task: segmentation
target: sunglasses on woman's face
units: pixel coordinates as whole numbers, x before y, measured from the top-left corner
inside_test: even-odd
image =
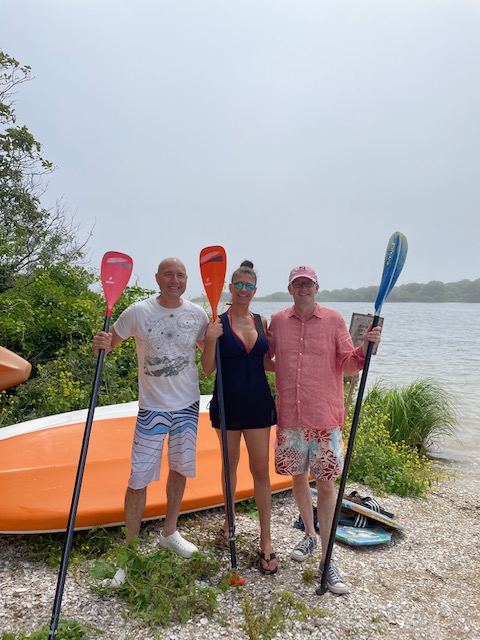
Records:
[[[253,291],[256,287],[256,285],[251,283],[245,283],[241,281],[237,281],[239,282],[232,283],[234,287],[235,288],[239,290],[243,289],[244,286],[247,291]]]

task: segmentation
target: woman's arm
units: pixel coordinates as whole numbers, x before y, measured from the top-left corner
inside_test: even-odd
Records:
[[[201,358],[202,367],[205,375],[211,375],[216,369],[216,358],[215,356],[217,339],[223,334],[223,327],[219,318],[215,322],[211,321],[207,327],[203,352]]]

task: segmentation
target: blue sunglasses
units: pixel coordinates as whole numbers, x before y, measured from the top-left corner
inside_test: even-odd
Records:
[[[257,286],[251,283],[245,283],[241,281],[237,281],[239,282],[232,283],[234,287],[238,290],[239,290],[243,289],[244,285],[247,291],[253,291],[256,287]]]

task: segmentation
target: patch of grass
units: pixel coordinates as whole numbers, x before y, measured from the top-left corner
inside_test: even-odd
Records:
[[[318,578],[318,572],[313,569],[314,568],[308,567],[303,571],[302,576],[302,578],[305,583],[310,584],[314,581],[317,576]]]
[[[138,543],[130,546],[120,546],[114,561],[97,561],[90,571],[91,576],[99,580],[113,577],[118,566],[123,568],[126,574],[126,582],[118,587],[99,585],[93,587],[101,595],[115,594],[125,599],[128,604],[130,614],[141,619],[151,627],[168,625],[179,622],[185,624],[195,613],[210,616],[216,611],[218,589],[211,585],[211,579],[219,569],[219,563],[213,556],[196,553],[187,561],[166,550],[158,548],[150,552],[139,554]]]
[[[432,378],[417,380],[406,386],[390,388],[381,383],[377,383],[367,395],[366,402],[377,406],[382,413],[387,417],[384,423],[392,440],[418,449],[420,453],[425,454],[433,444],[443,437],[453,435],[457,427],[456,410],[453,396],[445,390]]]
[[[272,640],[279,634],[284,633],[293,627],[295,621],[315,620],[329,615],[327,611],[315,608],[309,608],[305,603],[290,592],[286,591],[276,594],[269,611],[265,602],[259,602],[254,606],[250,597],[246,595],[242,603],[242,609],[245,619],[243,627],[249,640]]]
[[[74,620],[68,619],[61,619],[58,623],[56,640],[90,640],[95,637],[98,637],[102,632],[92,627],[80,623]],[[32,632],[30,635],[5,633],[1,636],[1,640],[48,640],[50,625],[45,625],[40,630]]]
[[[256,504],[253,498],[249,498],[240,502],[235,505],[235,509],[238,513],[242,513],[249,517],[250,519],[258,521],[259,519],[258,508],[257,510]]]
[[[86,531],[75,532],[69,558],[69,564],[74,566],[80,563],[93,558],[102,556],[109,552],[117,544],[117,540],[123,535],[118,529],[113,530],[100,527],[96,527]],[[32,559],[39,560],[46,563],[50,568],[58,568],[60,564],[65,538],[65,533],[53,533],[51,534],[39,534],[28,539],[27,547],[29,555]]]
[[[255,607],[250,597],[246,595],[242,603],[242,610],[245,617],[243,628],[249,640],[272,640],[293,628],[296,621],[301,622],[308,620],[316,621],[330,614],[324,609],[311,608],[289,591],[283,591],[275,595],[269,610],[265,602],[258,602]]]

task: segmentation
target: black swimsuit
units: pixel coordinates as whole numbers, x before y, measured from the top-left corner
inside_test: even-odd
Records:
[[[252,428],[262,428],[270,426],[276,423],[275,403],[271,394],[264,368],[264,356],[267,352],[268,346],[260,315],[252,313],[258,334],[257,340],[251,350],[247,351],[245,344],[233,331],[226,313],[219,316],[223,326],[223,334],[219,339],[219,346],[221,361],[226,426],[228,430],[240,430]],[[219,429],[220,425],[216,377],[213,396],[210,406],[210,418],[214,427]]]

